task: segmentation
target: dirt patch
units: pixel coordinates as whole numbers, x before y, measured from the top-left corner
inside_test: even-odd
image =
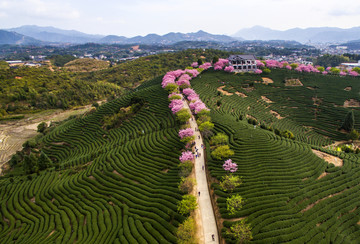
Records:
[[[91,175],[92,176],[89,176],[90,179],[95,180],[97,179],[95,177]]]
[[[326,162],[334,164],[337,167],[342,167],[343,165],[343,160],[339,158],[328,154],[314,149],[312,149],[313,153],[317,156],[325,160]]]
[[[312,104],[318,106],[322,103],[322,99],[315,97],[313,97],[312,100],[314,103]]]
[[[250,118],[256,120],[258,120],[256,118],[250,115],[246,115],[246,118]]]
[[[309,87],[309,86],[305,88],[312,90],[317,90],[313,87]]]
[[[34,203],[35,203],[35,197],[34,197],[29,200]]]
[[[323,172],[317,179],[318,180],[328,175],[328,173],[327,172]]]
[[[303,86],[303,83],[298,79],[285,79],[285,86],[295,86],[293,87],[299,86]]]
[[[284,119],[284,117],[280,116],[280,114],[272,110],[270,110],[270,113],[276,117],[276,118],[280,120],[280,119]]]
[[[264,96],[261,96],[262,100],[266,102],[267,103],[273,103],[273,101],[272,101],[268,98]]]
[[[15,79],[22,79],[22,77],[16,76]]]
[[[161,171],[164,173],[168,173],[169,169],[165,169]]]
[[[114,169],[112,173],[116,174],[123,178],[124,178],[124,176],[115,170]]]
[[[240,217],[238,218],[226,219],[222,219],[225,221],[229,221],[234,222],[242,220],[248,218],[246,217]]]
[[[256,89],[253,87],[244,87],[243,89],[247,92],[251,92]]]
[[[115,206],[115,204],[111,201],[109,201],[109,204],[113,206]]]
[[[245,93],[235,92],[235,94],[243,98],[247,97],[247,95],[243,94]]]
[[[50,144],[55,145],[64,145],[67,143],[65,142],[53,142]]]
[[[334,194],[332,194],[330,195],[321,199],[320,199],[313,203],[308,205],[305,209],[301,210],[302,214],[303,213],[309,210],[317,204],[322,201],[327,199],[338,195],[344,192],[345,190],[342,191]]]
[[[351,100],[346,100],[344,103],[343,107],[347,108],[348,107],[360,107],[360,102],[354,99],[349,99]]]
[[[233,93],[229,93],[229,92],[223,90],[223,88],[226,86],[220,86],[222,87],[218,87],[217,90],[218,91],[219,91],[224,95],[230,96],[234,94]]]
[[[347,87],[343,89],[346,91],[351,91],[352,89],[352,87]]]
[[[55,231],[54,229],[47,237],[47,238],[51,236]]]
[[[272,79],[264,77],[262,77],[263,83],[263,84],[267,84],[266,85],[271,83],[275,83],[274,82]]]

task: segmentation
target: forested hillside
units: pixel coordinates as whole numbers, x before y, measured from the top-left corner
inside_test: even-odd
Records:
[[[53,108],[61,108],[65,109],[76,106],[88,104],[101,99],[113,99],[123,94],[125,90],[131,90],[145,81],[166,73],[167,71],[182,68],[188,66],[193,62],[200,58],[204,61],[212,60],[214,56],[221,57],[229,55],[225,52],[216,50],[210,50],[204,51],[199,49],[197,50],[187,50],[182,52],[161,54],[140,58],[136,60],[120,64],[114,67],[109,68],[97,71],[92,71],[99,67],[88,68],[84,66],[83,62],[73,61],[66,65],[66,67],[60,70],[52,71],[46,68],[35,68],[23,67],[15,69],[0,69],[0,116],[10,114],[26,113]],[[102,68],[105,68],[102,62]]]

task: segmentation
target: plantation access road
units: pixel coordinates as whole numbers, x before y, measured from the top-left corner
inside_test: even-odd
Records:
[[[202,156],[195,158],[195,171],[198,203],[201,216],[203,230],[202,231],[203,235],[200,235],[202,243],[219,243],[217,227],[213,208],[210,197],[207,180],[205,168],[204,150],[200,145],[204,144],[198,128],[195,118],[192,115],[192,119],[190,119],[190,124],[191,128],[195,131],[195,137],[196,147]],[[184,107],[190,111],[188,104],[184,102],[185,106]],[[214,240],[213,242],[212,235],[214,235]]]

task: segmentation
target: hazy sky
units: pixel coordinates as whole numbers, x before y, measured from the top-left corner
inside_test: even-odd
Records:
[[[234,0],[0,0],[0,29],[29,25],[50,26],[65,29],[73,29],[92,34],[111,34],[131,37],[137,35],[145,35],[150,33],[165,34],[169,32],[194,32],[201,30],[215,34],[233,34],[240,29],[260,25],[274,29],[283,30],[296,27],[304,28],[326,26],[348,28],[360,25],[360,0],[354,0]]]

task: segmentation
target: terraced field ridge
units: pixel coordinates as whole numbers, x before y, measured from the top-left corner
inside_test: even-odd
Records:
[[[42,138],[38,146],[58,167],[49,168],[36,174],[17,176],[8,175],[0,179],[0,243],[176,243],[176,229],[185,218],[177,212],[177,204],[183,195],[178,191],[179,176],[178,159],[183,146],[178,137],[178,126],[168,107],[167,93],[160,87],[160,79],[156,79],[142,85],[134,92],[99,107],[94,113],[69,119]],[[142,99],[144,105],[131,117],[111,129],[105,129],[103,122],[105,117],[111,116],[128,107],[134,97]]]
[[[229,233],[230,226],[246,218],[252,229],[253,243],[360,243],[360,159],[358,154],[332,151],[326,146],[334,141],[345,139],[347,135],[337,130],[350,109],[340,106],[347,100],[353,97],[360,91],[360,78],[326,77],[320,74],[305,74],[292,71],[273,69],[270,74],[263,77],[271,79],[273,83],[265,84],[261,82],[263,76],[255,74],[237,74],[208,70],[190,82],[192,87],[211,110],[211,119],[215,124],[215,131],[229,135],[230,148],[236,153],[231,158],[238,168],[234,175],[242,177],[243,183],[231,193],[224,191],[220,188],[219,182],[226,173],[223,168],[224,161],[211,158],[209,141],[206,146],[208,165],[211,175],[212,188],[217,205],[217,218],[222,224],[222,236],[227,243],[237,243]],[[226,199],[235,194],[241,195],[244,200],[243,208],[232,215],[227,208]],[[331,164],[314,154],[312,150],[337,157],[343,164],[336,165]],[[301,80],[303,86],[286,87],[284,81],[290,77]],[[280,131],[289,130],[295,135],[294,140],[278,136],[274,132],[275,128]],[[359,129],[359,108],[352,108],[355,116],[355,128]],[[247,119],[255,119],[266,127],[255,126],[248,123]],[[351,91],[345,91],[344,88],[352,86]],[[283,118],[278,118],[272,111],[277,113]],[[223,94],[218,88],[228,93]]]

